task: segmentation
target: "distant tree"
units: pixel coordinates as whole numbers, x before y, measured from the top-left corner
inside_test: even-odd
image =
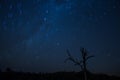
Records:
[[[84,73],[84,80],[87,80],[87,69],[88,71],[87,67],[87,63],[88,59],[92,58],[93,57],[95,56],[91,55],[89,57],[88,52],[85,48],[81,48],[80,50],[82,58],[81,60],[76,59],[73,57],[71,55],[68,49],[67,51],[68,57],[65,61],[66,63],[69,59],[71,61],[76,65],[80,66],[82,70]]]
[[[1,68],[0,70],[0,74],[2,72]]]
[[[12,69],[7,67],[6,70],[6,72],[12,72]]]

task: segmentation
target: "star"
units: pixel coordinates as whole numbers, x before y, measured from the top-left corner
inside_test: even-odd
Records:
[[[60,44],[61,43],[57,42],[57,46],[60,46]]]
[[[29,25],[30,23],[31,22],[27,21],[26,24]]]
[[[115,63],[114,58],[118,56],[119,59],[119,54],[118,55],[114,55],[115,54],[120,53],[120,49],[119,46],[120,42],[119,37],[120,31],[119,27],[120,25],[119,21],[120,11],[119,12],[120,5],[119,1],[115,0],[1,0],[0,3],[0,13],[1,11],[0,20],[0,55],[1,57],[5,57],[5,60],[1,60],[0,63],[3,67],[8,66],[12,67],[14,64],[18,66],[23,66],[21,67],[25,70],[23,71],[29,71],[28,67],[31,67],[31,71],[44,71],[48,70],[49,73],[48,67],[51,65],[53,70],[50,69],[52,71],[58,71],[65,67],[66,66],[62,66],[59,70],[56,65],[58,64],[62,65],[64,64],[63,60],[65,59],[66,49],[70,49],[74,54],[73,55],[75,56],[79,54],[79,49],[82,45],[83,46],[89,50],[94,50],[95,59],[93,60],[98,64],[90,63],[98,73],[100,71],[106,72],[108,71],[106,62],[104,62],[106,59],[114,62],[111,63]],[[115,68],[116,66],[109,64],[111,68]],[[104,68],[102,67],[97,67],[103,63]],[[7,57],[7,53],[8,54],[12,56],[12,58]],[[46,67],[41,67],[45,62]],[[29,62],[31,64],[27,65],[25,65]],[[40,68],[36,70],[36,66]],[[72,67],[70,67],[75,70],[76,68]],[[9,63],[5,62],[9,60]],[[20,67],[17,67],[18,71]],[[66,68],[65,68],[67,70],[71,68]],[[36,63],[38,62],[42,64],[40,64]],[[107,52],[105,51],[109,51],[109,53]],[[31,63],[35,62],[35,64]],[[69,66],[71,65],[70,63]]]
[[[111,57],[111,54],[107,54],[108,57]]]
[[[60,30],[58,29],[57,27],[55,30],[56,32]]]
[[[46,11],[47,15],[49,12],[47,9]]]
[[[45,23],[47,20],[47,18],[45,17],[43,19]]]
[[[107,15],[107,12],[102,13],[105,15],[103,16]]]
[[[13,7],[12,3],[9,7],[9,9],[12,9]]]
[[[23,12],[20,8],[19,10],[19,14],[22,15]]]
[[[113,8],[114,9],[117,7],[114,5]]]

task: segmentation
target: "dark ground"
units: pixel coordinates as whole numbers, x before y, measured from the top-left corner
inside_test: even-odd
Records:
[[[4,72],[0,72],[0,80],[83,80],[83,72],[62,72],[48,73],[37,73],[23,72],[16,72],[9,69],[8,70]],[[120,80],[120,77],[116,76],[111,76],[104,74],[96,74],[89,72],[87,73],[88,77],[88,80]]]

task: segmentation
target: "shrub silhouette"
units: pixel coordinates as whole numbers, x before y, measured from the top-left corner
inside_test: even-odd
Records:
[[[12,72],[12,69],[8,67],[6,68],[6,72]]]
[[[95,56],[91,55],[89,57],[88,52],[85,48],[81,48],[80,50],[82,58],[81,60],[76,59],[73,57],[71,55],[68,49],[67,51],[68,57],[65,61],[66,63],[69,59],[71,61],[76,65],[80,66],[84,74],[84,80],[87,80],[87,70],[88,72],[87,65],[87,61],[91,58]]]

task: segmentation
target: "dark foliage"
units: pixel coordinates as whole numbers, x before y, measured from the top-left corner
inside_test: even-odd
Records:
[[[0,80],[83,80],[84,76],[83,71],[79,72],[63,72],[49,73],[35,73],[25,72],[27,73],[23,72],[21,72],[9,71],[11,72],[7,71],[5,72],[0,72]],[[90,72],[87,72],[89,80],[120,80],[120,77],[114,76],[110,76],[103,74],[94,74]]]

